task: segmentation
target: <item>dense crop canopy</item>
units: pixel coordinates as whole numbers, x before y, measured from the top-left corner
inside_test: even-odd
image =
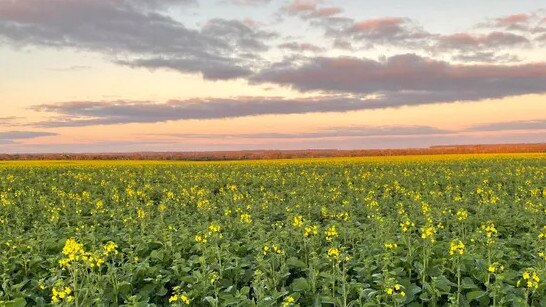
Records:
[[[506,155],[296,160],[202,163],[176,162],[0,162],[0,304],[104,306],[124,305],[131,306],[164,305],[187,306],[310,306],[314,305],[357,306],[447,305],[506,306],[545,305],[546,298],[546,154]]]

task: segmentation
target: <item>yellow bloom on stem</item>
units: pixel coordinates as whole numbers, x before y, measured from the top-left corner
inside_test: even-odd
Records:
[[[338,233],[336,229],[335,225],[331,225],[325,232],[326,238],[326,240],[330,242],[331,241],[336,237],[338,236]]]
[[[290,296],[287,297],[283,300],[282,307],[287,307],[293,305],[295,301],[294,297]]]
[[[449,254],[452,255],[463,255],[465,250],[465,246],[463,242],[457,239],[452,241],[451,240]]]
[[[468,212],[465,210],[458,210],[456,214],[456,215],[458,221],[462,221],[466,220],[468,216]]]
[[[298,216],[294,216],[292,220],[292,225],[295,227],[302,227],[303,225],[303,216],[301,215],[296,215]]]
[[[335,247],[330,247],[327,253],[327,254],[329,258],[336,259],[340,256],[340,251],[339,249]]]
[[[305,227],[304,232],[304,237],[308,237],[319,234],[318,233],[318,226],[316,225],[312,225],[314,226],[309,226]]]

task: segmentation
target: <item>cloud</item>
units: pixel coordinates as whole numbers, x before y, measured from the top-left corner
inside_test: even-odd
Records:
[[[0,125],[9,124],[14,123],[12,122],[19,118],[14,116],[10,116],[8,117],[0,117]]]
[[[269,4],[272,1],[270,0],[226,0],[226,2],[238,5],[246,5],[253,6]]]
[[[0,131],[0,144],[11,144],[16,142],[14,141],[25,139],[30,139],[47,136],[52,136],[59,135],[56,133],[47,132],[27,131],[3,131],[5,132]]]
[[[47,121],[35,123],[36,126],[47,127],[80,126],[137,123],[150,123],[175,120],[228,118],[272,114],[296,114],[316,112],[340,112],[381,107],[377,102],[365,99],[341,96],[328,96],[308,98],[289,99],[278,97],[251,97],[172,100],[165,103],[157,103],[137,101],[77,101],[42,105],[31,107],[35,111],[55,113],[57,117]]]
[[[363,21],[355,22],[341,33],[336,33],[336,35],[344,34],[349,35],[354,40],[366,41],[367,43],[378,44],[402,45],[424,40],[431,37],[431,34],[425,31],[414,23],[411,19],[407,18],[393,17],[385,17],[381,18],[369,19]]]
[[[339,7],[328,6],[330,7],[321,7],[317,6],[323,1],[317,0],[293,0],[289,5],[284,8],[284,10],[291,14],[299,15],[305,18],[322,18],[329,17],[340,14],[344,10]]]
[[[168,59],[161,62],[160,68],[170,62],[176,63],[172,68],[185,72],[202,73],[206,76],[221,76],[226,79],[240,77],[241,67],[247,67],[256,57],[247,60],[250,54],[268,49],[264,41],[271,38],[272,34],[250,27],[241,21],[220,19],[209,20],[202,29],[190,29],[180,22],[160,12],[142,10],[140,3],[155,7],[162,5],[190,1],[131,1],[109,0],[96,1],[88,0],[75,1],[71,0],[20,0],[0,2],[0,37],[13,44],[24,46],[37,46],[66,47],[100,52],[108,55],[115,62],[135,66],[142,62],[149,65],[158,59]],[[210,72],[217,64],[221,71],[218,73]],[[199,67],[207,62],[211,62],[204,71]],[[226,74],[226,71],[237,71],[234,75]]]
[[[393,105],[476,100],[546,92],[546,63],[539,63],[520,65],[457,65],[412,54],[392,56],[381,61],[351,57],[312,57],[298,63],[280,62],[252,77],[254,83],[271,83],[287,86],[304,92],[313,91],[345,93],[353,93],[363,95],[381,95],[386,105]]]
[[[40,105],[31,108],[36,111],[54,113],[57,118],[35,124],[42,127],[80,126],[137,123],[148,123],[177,120],[200,119],[213,119],[275,114],[297,114],[317,112],[343,112],[445,102],[482,100],[529,94],[546,93],[546,63],[539,63],[519,65],[457,65],[422,57],[412,54],[391,57],[381,61],[360,58],[348,57],[326,58],[328,57],[294,58],[278,63],[271,68],[253,76],[251,80],[255,83],[270,83],[292,87],[303,92],[319,92],[331,94],[306,98],[255,97],[217,98],[174,100],[163,103],[144,101],[77,101]]]
[[[466,52],[461,52],[453,55],[453,59],[462,62],[467,63],[471,62],[490,63],[513,63],[521,61],[521,58],[515,55],[506,53],[504,54],[500,54],[495,52],[487,51],[464,51]]]
[[[292,51],[303,52],[309,51],[310,52],[320,52],[324,51],[324,48],[317,46],[313,44],[307,43],[292,42],[289,42],[281,44],[278,46],[283,49],[287,49]]]
[[[502,131],[525,130],[546,130],[546,119],[544,120],[518,121],[504,122],[476,125],[467,129],[467,131]]]
[[[440,36],[437,40],[435,48],[446,50],[472,50],[495,49],[499,49],[508,47],[512,47],[529,45],[530,41],[524,36],[507,32],[492,32],[487,34],[481,34],[459,33],[448,35]]]
[[[431,135],[446,134],[453,133],[450,131],[427,126],[398,126],[370,127],[366,126],[356,127],[352,127],[335,127],[314,132],[294,133],[261,133],[239,134],[169,134],[165,135],[179,138],[196,139],[306,139],[327,138],[350,137],[405,136],[420,135]]]

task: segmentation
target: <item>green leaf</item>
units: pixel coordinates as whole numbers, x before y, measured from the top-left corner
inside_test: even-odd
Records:
[[[462,283],[461,284],[464,289],[475,289],[479,287],[477,286],[476,286],[474,282],[471,278],[467,277],[466,277],[462,279]]]
[[[303,291],[307,291],[309,288],[309,284],[305,278],[297,278],[292,282],[290,286],[291,286],[292,290],[298,292]]]
[[[26,306],[26,300],[23,298],[16,298],[16,299],[8,301],[0,301],[0,306],[5,307],[22,307]]]
[[[296,268],[304,269],[307,268],[307,267],[303,261],[299,260],[299,259],[294,257],[290,257],[286,262],[286,263],[289,267]]]
[[[486,292],[479,290],[475,290],[477,291],[472,291],[467,294],[466,295],[467,300],[470,301],[476,300],[480,298],[484,295],[486,294]]]

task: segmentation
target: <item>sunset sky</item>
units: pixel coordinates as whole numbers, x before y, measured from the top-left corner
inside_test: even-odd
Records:
[[[175,151],[336,148],[341,149],[423,147],[444,144],[512,143],[546,142],[546,2],[532,0],[431,1],[279,0],[0,0],[0,153]]]

